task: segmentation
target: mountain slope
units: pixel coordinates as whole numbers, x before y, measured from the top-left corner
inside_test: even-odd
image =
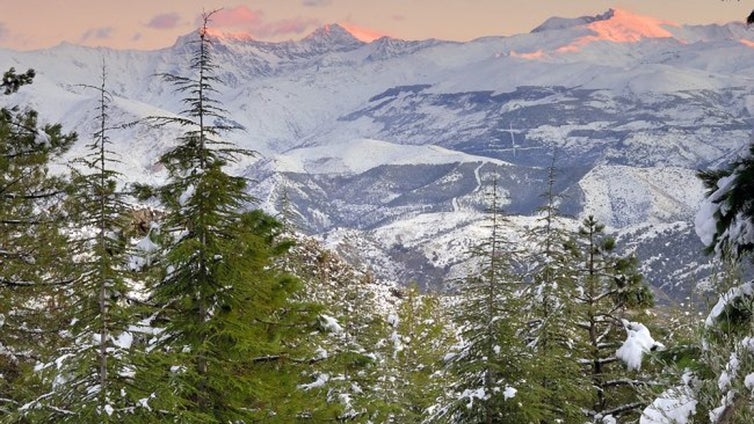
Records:
[[[413,277],[428,286],[436,285],[462,261],[463,251],[476,236],[487,182],[496,177],[506,196],[506,209],[524,223],[537,211],[553,153],[558,173],[555,189],[565,197],[560,208],[574,217],[595,214],[623,238],[640,240],[627,247],[653,261],[646,270],[656,287],[688,288],[707,271],[689,225],[703,190],[694,177],[695,170],[728,162],[748,141],[754,96],[754,35],[742,24],[681,26],[615,9],[592,17],[550,19],[530,33],[506,37],[487,37],[465,43],[434,40],[408,41],[384,37],[365,44],[339,25],[324,26],[299,42],[268,43],[237,35],[213,34],[215,56],[223,83],[217,86],[222,103],[243,131],[228,135],[228,140],[260,153],[256,158],[237,165],[236,171],[254,179],[253,192],[262,206],[273,211],[288,201],[301,229],[331,240],[348,233],[348,244],[360,245],[379,273],[402,282]],[[180,96],[153,76],[165,72],[180,73],[188,58],[184,36],[171,47],[149,52],[85,48],[68,44],[33,52],[0,51],[0,68],[37,69],[36,82],[11,100],[37,108],[42,116],[79,132],[83,141],[70,155],[77,155],[94,129],[91,119],[95,100],[79,83],[98,83],[104,61],[115,102],[111,115],[124,124],[148,116],[180,112]],[[115,135],[126,179],[153,182],[165,177],[155,159],[171,145],[178,129],[135,125]],[[660,256],[679,265],[676,270],[657,265]],[[407,243],[409,228],[425,235]]]

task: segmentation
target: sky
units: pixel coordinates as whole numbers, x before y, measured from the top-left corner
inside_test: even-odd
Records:
[[[90,46],[102,46],[123,49],[151,50],[171,46],[177,38],[196,29],[201,12],[219,9],[211,25],[219,31],[248,34],[258,40],[279,41],[300,39],[322,25],[338,23],[366,41],[385,35],[406,40],[437,39],[463,41],[489,35],[510,35],[528,32],[551,16],[572,17],[600,14],[611,8],[617,8],[679,24],[705,24],[744,21],[754,6],[754,2],[735,0],[385,0],[0,0],[0,48],[27,50],[46,48],[65,42]]]

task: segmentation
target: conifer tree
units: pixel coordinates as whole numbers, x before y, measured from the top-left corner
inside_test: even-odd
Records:
[[[45,349],[53,347],[62,329],[59,314],[65,307],[64,290],[72,275],[65,247],[65,237],[61,231],[61,211],[59,206],[64,196],[64,180],[51,174],[48,167],[51,161],[66,151],[76,139],[76,135],[64,133],[60,124],[41,124],[36,111],[15,106],[0,109],[0,375],[0,415],[11,412],[39,395],[42,390],[31,369],[32,364],[47,353]],[[34,70],[19,75],[12,68],[4,74],[0,87],[5,95],[11,95],[33,80]]]
[[[103,64],[101,86],[83,86],[94,90],[98,93],[96,129],[91,143],[87,145],[89,153],[75,161],[68,205],[71,239],[68,249],[74,254],[77,277],[70,285],[69,306],[66,312],[70,336],[66,346],[62,346],[42,369],[51,388],[49,395],[35,405],[29,407],[26,416],[37,422],[45,421],[83,423],[129,422],[133,417],[136,403],[130,396],[134,383],[135,365],[131,351],[134,335],[128,331],[128,325],[136,316],[134,308],[126,301],[129,290],[126,266],[129,252],[125,238],[127,204],[124,200],[124,194],[118,191],[119,174],[111,168],[117,160],[109,149],[111,126],[108,112],[112,98],[106,87],[106,70]]]
[[[530,258],[525,278],[529,282],[523,309],[527,315],[526,336],[533,360],[532,365],[536,375],[532,375],[529,384],[538,391],[540,405],[550,416],[539,422],[550,422],[557,419],[564,423],[583,423],[584,417],[583,405],[588,397],[589,380],[583,375],[577,352],[584,348],[584,341],[578,333],[575,312],[577,306],[575,298],[577,287],[576,268],[573,260],[572,239],[560,215],[558,206],[560,199],[555,191],[556,173],[554,153],[548,172],[547,188],[544,194],[545,202],[541,209],[537,224],[530,230],[529,237],[533,254]]]
[[[591,215],[583,220],[578,232],[575,249],[579,266],[576,315],[578,327],[586,340],[580,359],[586,368],[585,373],[591,380],[592,394],[592,405],[585,405],[585,409],[593,419],[610,416],[623,422],[630,422],[645,405],[641,397],[641,389],[648,384],[638,370],[626,369],[625,364],[618,359],[616,352],[625,338],[623,320],[629,317],[627,312],[636,308],[643,309],[653,306],[652,291],[643,283],[641,274],[637,271],[637,262],[634,256],[620,257],[614,254],[615,240],[604,234],[604,226]]]
[[[747,152],[723,169],[702,171],[698,174],[708,191],[696,218],[696,230],[709,253],[714,253],[721,263],[725,264],[717,289],[719,298],[707,317],[701,332],[701,339],[695,345],[687,346],[692,365],[693,377],[686,386],[686,393],[696,404],[693,422],[698,423],[718,422],[735,423],[750,422],[754,417],[750,394],[754,384],[750,376],[754,374],[754,304],[754,282],[743,280],[737,270],[746,262],[751,262],[754,249],[754,168],[754,144],[750,144]]]
[[[741,157],[723,169],[701,171],[698,175],[708,190],[706,198],[696,219],[698,233],[707,247],[707,252],[715,252],[719,255],[727,255],[735,258],[744,257],[754,251],[754,197],[750,194],[754,192],[754,144],[751,144],[747,152]]]
[[[302,279],[305,289],[297,295],[302,301],[318,307],[319,331],[311,333],[307,340],[314,352],[310,367],[303,371],[309,380],[299,386],[304,391],[312,410],[312,419],[324,421],[373,422],[388,422],[392,409],[390,394],[394,387],[392,356],[394,352],[389,324],[384,307],[377,299],[375,293],[377,285],[370,274],[349,264],[336,253],[325,249],[317,241],[302,238],[292,250],[293,254],[286,258],[288,267]]]
[[[516,264],[516,250],[503,238],[502,229],[505,219],[500,210],[500,200],[496,182],[492,182],[488,214],[490,235],[471,251],[471,256],[477,263],[477,268],[458,283],[458,297],[453,319],[459,331],[460,345],[449,355],[448,370],[454,383],[453,388],[435,409],[431,422],[468,423],[530,422],[539,420],[540,411],[527,396],[534,395],[527,387],[528,368],[527,363],[532,359],[519,332],[523,325],[520,321],[522,284],[513,271]]]
[[[386,357],[385,377],[388,381],[385,394],[388,399],[390,410],[390,422],[403,423],[418,423],[428,416],[436,399],[444,394],[446,388],[452,386],[452,381],[443,368],[443,357],[456,342],[446,316],[442,312],[441,297],[432,293],[420,293],[418,285],[412,282],[402,293],[396,312],[387,318],[392,330],[389,341],[392,352]]]
[[[153,322],[161,331],[147,357],[150,371],[142,376],[147,383],[144,398],[158,420],[182,422],[213,423],[266,421],[291,422],[299,409],[284,400],[294,391],[299,375],[292,374],[287,360],[296,356],[288,342],[302,330],[295,322],[301,318],[289,310],[291,294],[300,288],[297,280],[280,272],[275,266],[275,258],[286,251],[288,243],[280,239],[281,225],[259,211],[245,212],[252,200],[246,192],[247,182],[243,177],[229,175],[223,168],[251,152],[236,147],[221,139],[222,134],[233,129],[216,98],[216,68],[212,60],[212,42],[208,33],[208,26],[212,13],[205,13],[197,39],[192,43],[191,76],[164,74],[163,78],[186,96],[183,100],[186,107],[179,117],[153,117],[156,124],[180,126],[185,129],[176,146],[161,156],[160,162],[168,172],[168,182],[156,190],[166,210],[161,232],[166,244],[159,264],[164,274],[152,287],[152,301],[161,307]]]

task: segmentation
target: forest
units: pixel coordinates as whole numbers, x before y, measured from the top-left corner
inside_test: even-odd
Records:
[[[280,423],[313,422],[398,423],[754,423],[754,285],[740,274],[754,247],[754,151],[724,168],[698,173],[708,190],[697,225],[719,269],[711,282],[719,300],[704,311],[657,307],[633,255],[623,255],[603,224],[587,214],[575,228],[560,213],[554,185],[559,171],[553,159],[537,219],[523,241],[506,238],[506,215],[494,175],[484,178],[487,202],[485,234],[468,253],[468,274],[444,284],[444,292],[423,292],[412,282],[379,294],[372,276],[297,231],[283,207],[276,217],[257,209],[248,189],[253,182],[227,172],[228,166],[254,153],[224,141],[223,134],[238,130],[215,95],[218,80],[209,33],[210,12],[188,46],[193,56],[184,73],[156,75],[182,97],[184,110],[135,122],[120,122],[111,114],[106,62],[99,81],[82,85],[99,101],[91,119],[97,131],[90,136],[66,132],[60,124],[45,124],[33,109],[20,105],[0,110],[0,423]],[[158,160],[169,176],[162,185],[125,184],[113,166],[119,159],[109,147],[120,129],[133,126],[182,128],[182,134]],[[22,73],[10,68],[2,78],[3,95],[8,99],[35,79],[34,69]],[[86,136],[87,155],[75,159],[64,174],[50,172],[50,164]]]

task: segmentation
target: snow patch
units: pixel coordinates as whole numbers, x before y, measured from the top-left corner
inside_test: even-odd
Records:
[[[626,363],[627,367],[631,370],[640,370],[644,354],[653,351],[664,348],[662,344],[655,341],[652,337],[648,329],[642,324],[635,322],[630,322],[626,320],[622,320],[627,333],[627,339],[617,351],[616,356]]]
[[[308,147],[292,150],[274,158],[274,165],[277,171],[285,172],[321,174],[358,174],[383,165],[403,165],[462,163],[474,162],[493,163],[507,166],[506,162],[485,157],[471,155],[432,145],[404,145],[371,139],[356,139],[348,142],[324,146]]]
[[[694,399],[690,385],[693,379],[692,373],[688,372],[682,376],[684,384],[681,386],[669,389],[665,391],[649,406],[642,412],[639,423],[642,424],[688,424],[691,416],[695,413],[697,403],[696,399]]]
[[[344,331],[343,327],[338,323],[337,319],[331,316],[324,314],[320,314],[320,322],[324,330],[336,334],[342,334]]]
[[[708,327],[713,326],[728,304],[735,300],[744,296],[750,298],[754,295],[754,283],[750,282],[736,287],[734,287],[720,297],[718,301],[712,309],[705,321],[705,325]]]

